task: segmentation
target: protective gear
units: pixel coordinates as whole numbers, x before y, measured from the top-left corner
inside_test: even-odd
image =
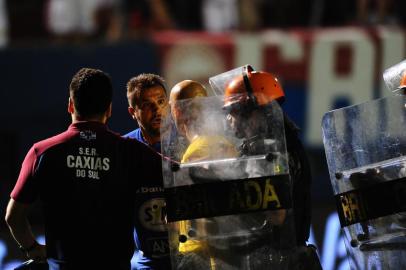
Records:
[[[161,142],[169,147],[163,147],[162,154],[172,160],[182,160],[177,169],[172,170],[168,160],[163,160],[164,187],[168,195],[166,201],[171,255],[174,269],[226,269],[230,270],[275,269],[288,269],[288,261],[284,251],[296,249],[296,238],[293,215],[287,150],[283,128],[283,113],[278,103],[273,101],[268,108],[272,112],[273,120],[259,123],[259,125],[266,126],[273,136],[267,140],[262,140],[265,147],[261,147],[254,153],[249,152],[244,157],[240,157],[235,146],[241,144],[241,139],[235,136],[226,123],[223,107],[225,98],[221,95],[177,100],[179,108],[184,109],[183,120],[187,124],[186,131],[191,126],[200,132],[184,146],[182,136],[170,136],[170,132],[162,132]],[[190,111],[194,107],[199,107],[200,117],[196,119]],[[276,158],[266,159],[270,147]],[[257,123],[265,119],[252,117],[250,121]],[[276,230],[284,232],[275,234]],[[251,125],[245,127],[250,130]]]
[[[262,71],[254,71],[251,66],[245,66],[242,70],[242,74],[238,75],[230,82],[228,84],[225,90],[224,99],[224,109],[231,107],[237,104],[242,103],[246,106],[251,104],[256,107],[266,105],[275,100],[282,104],[284,97],[284,92],[276,77],[275,77],[270,73]]]
[[[406,158],[404,124],[406,113],[404,106],[406,102],[406,95],[390,95],[383,98],[331,111],[325,114],[322,121],[323,139],[331,181],[336,200],[338,213],[345,237],[345,242],[350,258],[351,269],[406,269],[406,264],[406,232],[404,199],[405,193],[399,191],[406,186],[406,179],[402,172]],[[399,86],[399,76],[397,81]]]
[[[406,88],[406,71],[404,72],[403,73],[403,74],[400,84],[399,88]]]
[[[395,65],[390,67],[384,71],[383,76],[385,82],[387,86],[390,91],[395,92],[400,89],[404,89],[406,86],[406,60],[404,60],[399,63],[395,64]]]
[[[272,211],[268,213],[270,218],[272,231],[267,239],[270,250],[262,252],[269,255],[270,261],[264,260],[260,268],[253,267],[249,269],[321,269],[320,263],[316,253],[311,247],[307,247],[305,243],[309,236],[310,224],[310,198],[309,194],[311,179],[309,167],[302,144],[297,136],[297,129],[280,108],[285,96],[282,88],[277,80],[273,75],[266,72],[256,72],[248,65],[218,75],[210,78],[209,81],[215,93],[220,96],[224,96],[222,109],[227,111],[227,123],[236,138],[243,140],[239,148],[241,156],[248,157],[245,173],[250,177],[255,177],[268,175],[272,178],[272,174],[263,170],[271,168],[268,166],[257,166],[257,161],[251,157],[263,154],[266,160],[276,164],[272,167],[275,174],[287,169],[281,164],[288,161],[289,181],[293,204],[293,209]],[[288,158],[283,162],[283,152],[280,152],[280,143],[285,144],[285,139]],[[252,255],[251,259],[256,261],[256,256]],[[291,237],[296,238],[292,243]],[[291,223],[296,228],[291,228]]]

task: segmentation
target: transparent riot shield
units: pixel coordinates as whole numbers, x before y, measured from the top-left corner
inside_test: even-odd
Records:
[[[406,121],[406,97],[393,95],[388,97],[332,111],[325,114],[322,123],[323,138],[326,156],[333,189],[335,195],[338,213],[345,237],[345,241],[352,269],[406,269],[406,195],[406,135],[405,131]]]
[[[247,130],[253,124],[268,128],[268,135],[262,138],[261,145],[254,154],[242,154],[240,150],[246,139],[237,137],[227,122],[227,113],[223,108],[223,96],[210,96],[179,101],[173,108],[163,126],[168,130],[162,130],[162,154],[166,157],[163,163],[164,181],[167,204],[167,215],[172,265],[172,269],[289,269],[288,254],[295,244],[295,236],[293,223],[290,180],[283,125],[283,115],[278,103],[270,105],[268,110],[273,114],[272,121],[262,123],[253,121],[245,123]]]
[[[405,75],[406,67],[406,60],[404,60],[399,63],[385,70],[383,76],[385,82],[387,86],[390,91],[395,92],[399,89],[403,75]]]

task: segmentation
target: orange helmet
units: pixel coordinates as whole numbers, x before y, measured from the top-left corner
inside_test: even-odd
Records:
[[[399,88],[406,88],[406,70],[403,74],[401,79]]]
[[[257,106],[263,106],[268,104],[272,101],[275,100],[282,104],[284,97],[284,92],[276,77],[275,77],[270,73],[262,71],[255,71],[249,66],[243,69],[243,74],[236,77],[227,85],[224,95],[224,108],[241,103],[245,103],[250,102]]]

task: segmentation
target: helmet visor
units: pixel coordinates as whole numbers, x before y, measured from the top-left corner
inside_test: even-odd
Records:
[[[209,78],[209,82],[212,89],[216,96],[217,95],[224,95],[225,91],[227,87],[236,77],[241,76],[248,71],[249,72],[253,71],[254,70],[251,65],[246,65],[228,71]]]
[[[404,83],[402,83],[402,78],[404,74],[405,76],[406,66],[406,60],[403,60],[403,61],[385,70],[383,76],[385,83],[389,90],[393,92],[397,90],[401,87],[405,87]]]

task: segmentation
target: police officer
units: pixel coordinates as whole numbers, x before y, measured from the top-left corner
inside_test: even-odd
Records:
[[[241,155],[252,155],[265,148],[267,144],[267,139],[271,137],[274,127],[272,124],[273,119],[272,110],[270,110],[271,104],[275,102],[282,104],[285,98],[284,92],[276,77],[270,73],[262,71],[255,71],[249,66],[245,66],[243,72],[232,79],[226,86],[224,97],[224,109],[227,113],[227,119],[230,126],[237,136],[244,139],[240,147],[240,151]],[[309,165],[304,148],[298,137],[299,129],[293,121],[292,122],[284,112],[283,116],[284,122],[284,131],[286,139],[286,146],[288,154],[289,172],[293,188],[292,193],[294,220],[296,236],[297,251],[292,258],[295,262],[293,265],[299,269],[317,269],[321,268],[320,263],[314,248],[307,246],[306,242],[309,236],[311,221],[311,174]],[[273,224],[283,223],[285,217],[281,209],[273,218],[280,219]],[[283,247],[283,231],[282,229],[278,240],[281,244],[280,247]],[[260,123],[269,123],[265,125]]]

